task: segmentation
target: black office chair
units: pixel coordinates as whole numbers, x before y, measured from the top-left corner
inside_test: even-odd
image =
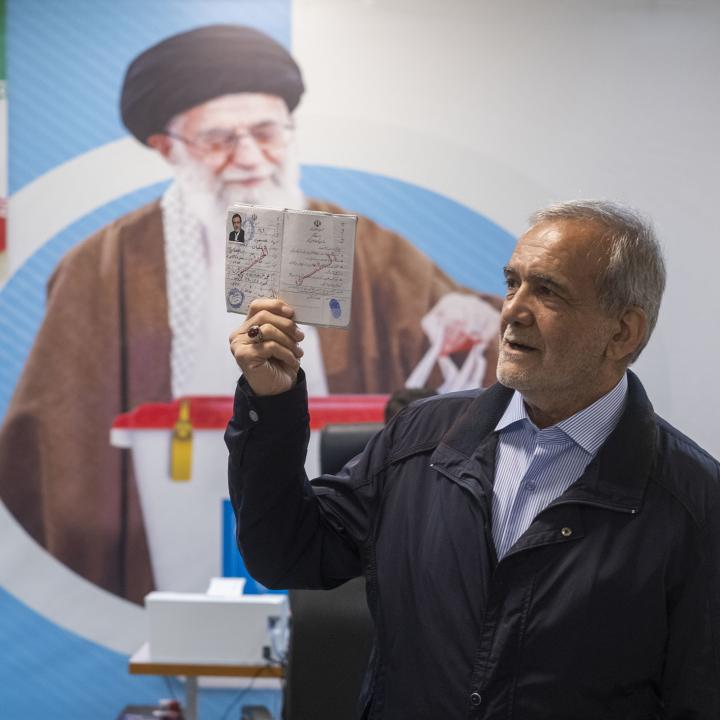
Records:
[[[351,459],[363,451],[371,437],[384,427],[381,423],[359,423],[357,424],[347,424],[327,425],[321,430],[320,443],[320,470],[322,474],[335,474]]]
[[[367,666],[372,645],[373,627],[366,601],[364,578],[356,578],[332,590],[290,590],[289,597],[292,619],[283,711],[284,720],[336,720],[354,717],[362,682]],[[328,425],[321,431],[320,446],[320,466],[322,474],[337,473],[347,461],[362,451],[369,440],[383,425],[370,423],[353,425]]]

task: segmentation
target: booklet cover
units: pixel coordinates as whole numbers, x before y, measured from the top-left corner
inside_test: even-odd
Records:
[[[227,224],[225,288],[227,312],[246,314],[251,301],[258,297],[279,297],[295,309],[297,322],[321,326],[346,327],[350,321],[354,251],[357,216],[305,210],[278,209],[246,204],[233,204],[228,209]]]

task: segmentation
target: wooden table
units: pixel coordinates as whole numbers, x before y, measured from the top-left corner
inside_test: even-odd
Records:
[[[243,665],[224,663],[158,661],[151,658],[149,645],[146,641],[129,659],[129,673],[139,675],[163,675],[186,676],[186,705],[185,712],[186,720],[197,720],[197,677],[202,676],[282,678],[282,670],[279,666],[267,665]]]

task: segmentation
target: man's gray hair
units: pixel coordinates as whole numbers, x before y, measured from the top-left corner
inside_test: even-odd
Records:
[[[597,278],[596,285],[601,306],[610,314],[615,316],[632,306],[640,307],[646,315],[647,323],[645,337],[629,360],[629,364],[635,361],[648,342],[656,324],[666,280],[666,271],[662,251],[651,223],[634,209],[610,201],[588,200],[575,200],[552,205],[535,213],[531,218],[532,225],[555,220],[585,220],[594,222],[607,229],[601,240],[608,244],[607,264]]]

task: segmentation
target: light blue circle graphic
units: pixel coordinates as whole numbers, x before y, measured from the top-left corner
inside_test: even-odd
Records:
[[[0,631],[12,651],[0,664],[4,681],[0,690],[0,705],[9,717],[73,717],[82,720],[98,717],[114,717],[124,704],[152,702],[167,694],[159,679],[128,677],[127,658],[67,632],[38,616],[13,597],[0,591]],[[441,195],[398,180],[347,169],[307,166],[302,168],[302,189],[309,198],[327,200],[341,206],[345,211],[361,214],[408,239],[459,283],[470,288],[498,294],[503,292],[502,268],[512,250],[513,240],[510,234],[482,215]],[[54,268],[66,252],[105,225],[160,196],[168,183],[158,183],[118,198],[70,224],[35,252],[0,289],[0,422],[3,417],[43,317],[45,287]],[[201,715],[211,720],[222,717],[233,695],[225,691],[203,690],[200,694]],[[244,701],[274,706],[278,696],[270,691],[252,691]],[[340,315],[343,308],[330,302],[331,313]]]
[[[502,296],[505,291],[502,269],[511,255],[515,239],[509,232],[487,217],[445,196],[403,181],[375,174],[347,169],[312,166],[302,166],[302,187],[308,197],[331,201],[342,207],[344,211],[366,216],[380,225],[401,235],[422,251],[453,279],[465,287]]]
[[[0,635],[7,650],[0,661],[0,716],[4,720],[50,718],[81,720],[112,719],[127,705],[156,705],[160,698],[175,696],[185,703],[184,685],[175,679],[166,683],[161,677],[129,675],[127,656],[87,640],[47,620],[0,587]],[[199,716],[205,720],[219,720],[239,717],[239,705],[262,705],[268,707],[275,717],[279,717],[281,698],[279,690],[258,688],[247,689],[201,689],[198,696]]]

